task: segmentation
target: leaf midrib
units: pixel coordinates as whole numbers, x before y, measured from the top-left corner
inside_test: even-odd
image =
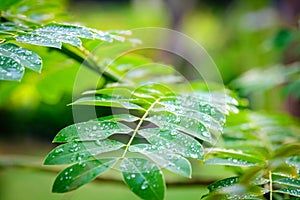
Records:
[[[124,159],[129,149],[129,148],[133,141],[136,135],[142,124],[145,120],[148,115],[149,115],[149,111],[161,100],[161,98],[157,98],[159,99],[156,99],[156,101],[152,103],[150,107],[146,110],[144,114],[141,118],[139,122],[134,130],[132,135],[129,141],[126,145],[126,147],[122,156],[121,155],[121,159]]]

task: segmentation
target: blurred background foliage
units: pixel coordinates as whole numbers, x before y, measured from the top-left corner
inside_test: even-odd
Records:
[[[46,1],[20,0],[10,11],[9,15],[19,17],[21,22],[24,15],[34,21],[46,23],[54,20],[60,22],[74,22],[102,30],[131,29],[145,27],[160,27],[171,28],[183,32],[195,40],[205,48],[215,62],[226,86],[243,73],[253,68],[264,68],[285,63],[287,49],[298,40],[299,36],[298,30],[285,21],[280,12],[285,9],[278,1],[265,0],[256,2],[250,0],[242,1],[229,0],[225,1],[201,1],[191,0],[187,2],[162,0],[129,1],[81,1],[77,0],[69,1]],[[44,57],[43,73],[39,74],[28,72],[24,78],[22,84],[2,81],[0,85],[0,105],[2,126],[1,127],[1,137],[12,136],[20,136],[24,134],[33,134],[37,137],[53,136],[57,130],[70,123],[72,119],[70,111],[65,105],[70,102],[73,84],[79,64],[52,50],[30,46],[30,48]],[[250,104],[252,108],[284,112],[284,99],[277,88],[285,84],[285,80],[280,82],[276,76],[274,78],[270,76],[272,80],[280,83],[266,91],[261,91],[260,81],[255,76],[253,80],[259,85],[250,93],[240,93],[245,97],[251,98]],[[182,74],[188,68],[177,62],[177,67]],[[297,90],[299,82],[291,86],[289,90]],[[31,123],[39,122],[40,126],[27,126]],[[237,89],[242,90],[240,82]],[[110,54],[110,48],[105,53]],[[5,8],[5,2],[2,6]]]
[[[300,51],[299,41],[300,37],[299,30],[297,26],[300,3],[292,0],[263,0],[259,1],[247,0],[242,1],[234,0],[190,0],[186,1],[168,0],[95,0],[91,1],[75,0],[5,0],[0,2],[0,11],[8,8],[9,2],[17,2],[8,14],[24,22],[28,16],[32,21],[46,23],[54,20],[58,22],[77,22],[86,26],[103,30],[130,29],[145,27],[161,27],[174,29],[186,34],[203,46],[215,62],[222,76],[225,85],[237,92],[237,94],[248,99],[250,108],[256,110],[294,115],[299,117],[300,113],[299,100],[300,96],[299,67],[298,63]],[[50,147],[50,142],[54,135],[62,128],[72,123],[72,114],[71,107],[65,106],[72,101],[72,94],[73,84],[80,64],[55,51],[44,48],[29,46],[28,48],[39,53],[44,61],[41,75],[27,70],[21,83],[0,81],[0,153],[17,153],[44,156]],[[4,199],[23,199],[12,192],[5,190]],[[11,188],[21,187],[18,182],[7,182],[9,175],[4,175],[1,181],[11,184]],[[175,63],[175,67],[183,74],[187,69],[183,63]],[[169,190],[166,199],[174,199],[178,195],[178,191]],[[184,194],[191,193],[191,199],[199,199],[198,187],[197,192],[186,190]],[[46,183],[50,191],[49,177],[45,175],[40,183]],[[51,194],[36,195],[34,199],[44,199]],[[133,199],[130,193],[127,189],[124,193],[127,199]],[[42,179],[29,173],[20,175]],[[87,194],[95,185],[85,187]],[[74,194],[72,199],[82,199]],[[62,199],[54,195],[50,199]],[[112,50],[108,49],[105,53],[109,55]],[[14,171],[9,171],[12,176],[16,176]],[[88,47],[93,47],[93,43],[87,43]],[[40,149],[44,149],[36,153],[35,149]],[[66,194],[63,198],[70,198]]]

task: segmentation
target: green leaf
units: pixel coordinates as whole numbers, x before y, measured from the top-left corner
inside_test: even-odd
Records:
[[[227,158],[210,158],[206,160],[205,159],[205,164],[222,165],[231,166],[248,167],[257,165],[257,163],[250,162],[242,159],[238,159],[229,157]]]
[[[287,144],[283,145],[274,152],[273,158],[289,157],[290,156],[299,155],[300,151],[300,143],[290,143],[292,144]]]
[[[275,190],[274,192],[279,193],[288,194],[292,196],[299,197],[300,197],[300,189],[291,187],[287,187],[289,188],[283,188],[279,190]]]
[[[293,186],[291,187],[296,187],[300,188],[300,179],[286,178],[274,179],[273,177],[273,183],[277,183],[282,185]]]
[[[94,97],[83,97],[77,100],[70,105],[91,105],[98,106],[113,107],[131,109],[144,110],[143,108],[135,104],[130,102],[133,99],[124,99],[118,98],[120,99],[108,97],[101,97],[98,96]]]
[[[231,184],[231,186],[229,182],[229,186],[220,187],[217,189],[213,191],[205,198],[203,198],[207,200],[210,199],[214,200],[215,199],[233,200],[240,199],[254,200],[255,199],[265,199],[261,197],[268,192],[268,190],[260,187],[259,186],[255,186],[249,185],[249,186],[238,184]],[[234,182],[235,181],[233,177],[232,182]],[[230,179],[228,180],[230,183]]]
[[[82,27],[73,25],[59,24],[49,24],[37,29],[36,29],[32,32],[27,34],[21,35],[16,37],[16,40],[19,42],[32,44],[42,46],[52,47],[57,48],[61,48],[62,44],[63,43],[67,43],[73,46],[81,46],[82,44],[81,40],[78,38],[82,38],[93,39],[93,34],[89,29]]]
[[[239,179],[239,177],[229,177],[231,178],[227,178],[216,182],[209,185],[208,188],[210,191],[211,192],[221,188],[227,187],[233,185],[237,183]]]
[[[117,87],[111,87],[107,88],[104,88],[99,90],[87,91],[82,94],[99,94],[113,96],[127,97],[129,98],[131,97],[133,93],[127,88]]]
[[[183,106],[178,106],[167,103],[166,103],[163,101],[162,100],[159,104],[165,106],[162,108],[157,108],[157,110],[165,111],[174,115],[181,117],[187,117],[187,116],[196,123],[200,123],[208,130],[213,130],[219,132],[223,131],[222,130],[222,127],[219,121],[216,120],[211,116],[205,113],[200,110],[193,110],[189,108],[187,108]]]
[[[247,153],[243,151],[239,150],[230,149],[216,148],[209,148],[211,149],[207,149],[208,155],[213,155],[213,157],[231,157],[231,158],[244,160],[253,163],[265,163],[265,162],[264,158],[261,158],[257,156],[254,151],[253,155],[252,152]]]
[[[76,25],[66,24],[60,24],[52,23],[43,26],[32,31],[16,36],[16,40],[19,42],[42,46],[57,48],[61,48],[62,43],[66,43],[78,47],[82,46],[82,41],[78,38],[95,39],[99,39],[105,41],[110,42],[114,39],[118,39],[118,36],[113,36],[108,33],[102,32],[97,30],[91,29]]]
[[[120,168],[122,172],[123,176],[125,182],[133,192],[141,198],[147,200],[163,200],[164,198],[165,186],[163,177],[162,173],[158,167],[154,164],[145,159],[139,158],[125,158],[122,162]]]
[[[76,163],[84,161],[94,157],[99,154],[106,152],[117,150],[123,147],[125,145],[115,140],[98,140],[100,141],[86,142],[72,142],[61,145],[52,150],[45,159],[44,164],[49,165],[67,164],[72,163]]]
[[[144,129],[139,131],[139,134],[146,138],[150,143],[157,146],[161,146],[175,153],[182,155],[182,156],[202,160],[204,155],[204,151],[202,146],[198,141],[191,137],[185,134],[175,130],[161,130],[157,128],[150,128],[148,129]]]
[[[16,40],[21,43],[25,43],[30,44],[41,46],[57,48],[61,48],[62,44],[59,40],[55,39],[55,37],[53,38],[51,38],[44,36],[32,33],[27,34],[16,36]]]
[[[0,80],[11,80],[15,81],[17,80],[21,80],[22,77],[24,73],[24,67],[21,66],[18,62],[11,58],[3,56],[0,56]]]
[[[226,102],[213,102],[216,101],[213,97],[209,97],[209,95],[204,93],[202,94],[206,94],[202,96],[202,99],[200,95],[195,95],[193,92],[192,94],[188,94],[180,96],[173,97],[170,99],[164,99],[163,102],[168,104],[177,106],[204,113],[212,117],[223,124],[225,121],[224,114],[228,114],[230,108],[227,104]],[[225,94],[224,97],[225,99]]]
[[[93,39],[94,38],[92,32],[87,28],[76,25],[68,24],[57,24],[53,23],[44,26],[35,30],[36,33],[40,35],[44,35],[49,36],[55,38],[57,37],[62,38],[64,37],[68,39],[68,35],[70,37],[77,37],[89,39]]]
[[[160,166],[170,171],[185,177],[191,177],[191,165],[189,161],[181,156],[173,153],[170,151],[161,147],[147,144],[138,144],[130,146],[129,151],[134,152],[138,152],[144,154]]]
[[[21,32],[30,30],[29,28],[21,24],[19,24],[12,22],[2,22],[0,25],[0,31],[5,32]]]
[[[140,118],[130,114],[115,114],[113,115],[107,116],[96,119],[96,120],[101,121],[110,121],[115,122],[119,121],[130,122],[134,122],[140,119]]]
[[[111,121],[105,120],[108,118],[98,118],[100,119],[96,120],[85,122],[74,124],[67,127],[66,127],[59,132],[54,139],[53,142],[60,142],[81,141],[85,141],[100,140],[105,139],[114,134],[124,134],[128,133],[133,130],[132,129],[125,125],[118,122]]]
[[[112,159],[111,158],[107,159],[100,159],[88,161],[83,162],[75,164],[67,168],[60,172],[55,181],[52,190],[52,192],[61,193],[71,191],[76,189],[89,182],[93,180],[99,175],[111,168],[116,162],[116,159]]]
[[[146,119],[147,121],[151,121],[157,125],[162,129],[168,129],[171,127],[178,130],[200,139],[208,142],[211,143],[214,141],[211,134],[208,129],[207,129],[200,123],[196,120],[192,119],[187,116],[180,116],[172,115],[168,114],[170,115],[155,115]]]
[[[19,62],[22,66],[26,66],[26,67],[38,72],[40,72],[42,67],[42,60],[39,55],[27,49],[23,48],[11,43],[5,43],[7,44],[0,45],[0,56],[4,56],[9,57],[13,59],[17,62]]]

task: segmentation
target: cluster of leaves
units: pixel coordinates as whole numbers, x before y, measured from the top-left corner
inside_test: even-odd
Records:
[[[232,98],[224,94],[203,92],[183,93],[175,93],[160,84],[147,84],[137,87],[125,85],[110,86],[99,90],[86,92],[86,96],[75,101],[72,105],[106,106],[116,108],[119,114],[103,117],[93,120],[72,125],[60,130],[53,142],[66,143],[56,147],[47,157],[44,163],[49,165],[58,164],[74,164],[61,172],[56,179],[53,189],[54,192],[64,192],[73,190],[94,179],[100,174],[115,166],[121,170],[125,182],[133,192],[144,199],[164,199],[165,184],[161,169],[165,169],[185,177],[191,177],[191,163],[185,158],[204,160],[204,147],[213,145],[221,133],[225,120],[225,114],[232,110],[237,102]]]
[[[150,62],[146,59],[129,59],[125,57],[113,63],[106,59],[99,65],[109,65],[109,70],[114,72],[128,80],[131,84],[123,85],[110,84],[103,89],[85,92],[85,96],[75,101],[72,105],[85,105],[115,108],[120,113],[69,126],[60,131],[53,141],[59,143],[64,143],[50,152],[44,163],[48,165],[72,164],[59,174],[53,186],[53,192],[65,192],[73,190],[96,178],[97,176],[111,168],[116,167],[122,172],[124,180],[131,190],[143,199],[164,199],[165,183],[162,173],[162,168],[185,177],[191,177],[192,172],[190,162],[187,158],[200,160],[204,158],[204,147],[214,145],[222,132],[226,114],[235,109],[236,101],[227,95],[219,93],[197,92],[184,93],[177,88],[187,88],[181,84],[174,84],[182,81],[181,77],[175,75],[172,67]],[[40,72],[42,67],[42,60],[40,56],[32,51],[18,45],[27,44],[60,49],[72,58],[73,52],[68,49],[69,45],[86,54],[81,39],[96,40],[107,42],[115,40],[125,40],[121,35],[128,34],[128,31],[115,31],[105,32],[77,25],[54,23],[44,25],[33,22],[23,24],[4,14],[4,20],[1,24],[1,54],[0,79],[5,80],[20,80],[24,72],[24,67]],[[165,69],[163,74],[161,68]],[[88,65],[96,60],[92,60]],[[165,86],[160,84],[170,84]],[[117,79],[113,81],[121,81]]]
[[[234,170],[238,176],[230,177],[212,184],[208,187],[211,192],[203,199],[269,199],[279,199],[300,197],[300,182],[299,178],[300,168],[300,152],[299,133],[300,127],[296,125],[297,123],[291,119],[285,116],[279,116],[269,115],[247,111],[243,111],[236,116],[229,117],[227,126],[224,131],[224,141],[220,148],[212,148],[206,158],[206,164],[215,164],[228,166]]]
[[[42,67],[42,61],[39,55],[25,48],[21,47],[11,42],[15,41],[19,43],[31,44],[41,46],[61,49],[63,43],[78,47],[82,47],[82,41],[78,38],[93,39],[97,39],[103,41],[110,42],[115,39],[122,40],[121,36],[114,34],[123,34],[128,32],[104,32],[76,25],[52,23],[38,27],[29,27],[12,22],[3,22],[0,26],[0,30],[4,36],[2,36],[2,44],[0,46],[0,80],[20,80],[24,73],[24,66],[35,71],[40,72]]]

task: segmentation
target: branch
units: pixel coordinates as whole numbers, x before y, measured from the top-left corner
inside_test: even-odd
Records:
[[[26,156],[0,156],[0,169],[11,168],[24,169],[28,169],[41,172],[45,172],[58,173],[62,170],[60,167],[54,166],[44,166],[39,163],[43,162],[41,160],[34,157]],[[196,185],[198,186],[201,185],[208,185],[216,181],[217,180],[206,180],[196,179],[192,179],[188,181],[168,181],[166,182],[167,186],[172,187],[184,187]],[[94,181],[97,183],[108,183],[124,185],[124,182],[120,179],[109,177],[104,177],[98,176]]]
[[[75,60],[79,63],[82,64],[93,71],[101,75],[107,80],[113,82],[120,82],[120,83],[124,82],[121,77],[118,76],[118,75],[108,71],[104,69],[102,69],[102,67],[98,65],[96,59],[88,55],[87,56],[84,48],[75,48],[83,54],[85,55],[83,56],[82,56],[76,53],[64,45],[63,44],[61,49],[55,49],[69,57],[74,59]]]

